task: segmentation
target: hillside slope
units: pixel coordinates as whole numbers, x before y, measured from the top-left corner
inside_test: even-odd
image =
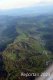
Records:
[[[16,39],[13,43],[8,45],[8,46],[3,53],[3,56],[5,67],[6,72],[7,70],[8,76],[7,80],[20,80],[17,78],[21,78],[19,79],[22,80],[20,79],[24,77],[21,77],[21,74],[22,72],[27,73],[27,72],[32,73],[41,73],[44,69],[45,71],[46,66],[47,68],[46,61],[50,60],[49,59],[49,57],[45,54],[43,54],[44,49],[40,43],[40,42],[33,38],[28,36],[25,34],[24,35],[25,35],[23,38],[23,35],[20,35],[20,36],[16,38]],[[24,80],[27,78],[22,79]]]

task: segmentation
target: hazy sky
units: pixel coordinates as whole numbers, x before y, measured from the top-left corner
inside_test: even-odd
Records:
[[[0,9],[6,9],[15,8],[19,8],[28,7],[39,4],[53,4],[53,0],[0,0]]]

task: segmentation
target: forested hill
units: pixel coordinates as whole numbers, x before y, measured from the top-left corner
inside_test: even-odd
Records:
[[[21,80],[21,79],[25,80],[29,80],[29,77],[25,78],[27,77],[21,77],[21,72],[28,73],[26,72],[33,73],[40,73],[46,69],[53,61],[53,35],[52,36],[53,32],[53,15],[42,15],[35,17],[36,16],[26,17],[16,17],[6,16],[2,18],[0,18],[1,19],[0,22],[1,20],[0,27],[1,31],[0,38],[0,57],[1,61],[0,59],[1,66],[0,64],[1,68],[0,73],[1,80],[2,80],[3,77],[4,79],[5,80]]]
[[[8,75],[6,76],[9,76],[8,79],[13,80],[13,79],[17,80],[18,79],[19,80],[20,78],[20,80],[24,77],[21,77],[21,74],[22,72],[27,73],[27,72],[32,73],[38,73],[36,72],[40,73],[45,70],[47,66],[46,63],[48,60],[49,62],[49,57],[48,56],[50,55],[43,54],[44,48],[44,46],[43,48],[40,42],[36,40],[31,37],[26,36],[28,35],[22,34],[24,35],[20,35],[19,37],[16,37],[18,38],[14,41],[15,42],[9,45],[8,46],[4,51],[3,53],[3,57],[5,65],[5,70],[7,71]],[[26,77],[25,76],[23,80],[25,80],[26,78],[28,80],[29,78],[28,79]]]

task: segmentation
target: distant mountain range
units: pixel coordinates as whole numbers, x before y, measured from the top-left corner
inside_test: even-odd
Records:
[[[53,5],[36,5],[31,7],[25,8],[20,8],[12,9],[4,10],[0,10],[0,15],[5,15],[18,16],[26,16],[37,15],[35,16],[42,14],[53,14]]]

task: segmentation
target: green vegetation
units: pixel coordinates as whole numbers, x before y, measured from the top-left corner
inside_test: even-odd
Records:
[[[0,52],[1,57],[0,55],[1,62],[0,63],[2,62],[1,69],[2,70],[1,73],[3,71],[8,74],[7,75],[4,79],[0,79],[2,80],[22,80],[20,79],[25,80],[29,80],[29,79],[25,77],[21,77],[21,72],[28,73],[26,72],[33,73],[40,73],[46,69],[46,67],[47,67],[52,63],[53,59],[53,53],[52,55],[53,47],[53,27],[51,17],[49,18],[48,16],[48,18],[44,16],[41,17],[40,15],[39,17],[23,18],[19,18],[21,19],[15,18],[13,19],[12,17],[11,17],[7,25],[7,27],[2,33],[1,35],[0,33],[0,51],[4,51],[1,53]],[[12,20],[11,19],[12,18]]]
[[[21,72],[27,72],[34,73],[32,72],[36,73],[39,72],[40,73],[46,69],[46,61],[50,60],[49,59],[46,54],[43,54],[44,49],[40,43],[41,42],[39,42],[35,39],[31,37],[27,36],[25,36],[27,35],[23,33],[23,34],[18,36],[14,42],[15,43],[9,44],[9,45],[3,53],[4,62],[6,71],[8,72],[8,76],[10,74],[9,78],[10,80],[14,80],[15,79],[16,80],[17,77],[21,75]]]
[[[24,41],[24,40],[28,40],[28,35],[26,33],[22,33],[16,38],[15,42]]]

